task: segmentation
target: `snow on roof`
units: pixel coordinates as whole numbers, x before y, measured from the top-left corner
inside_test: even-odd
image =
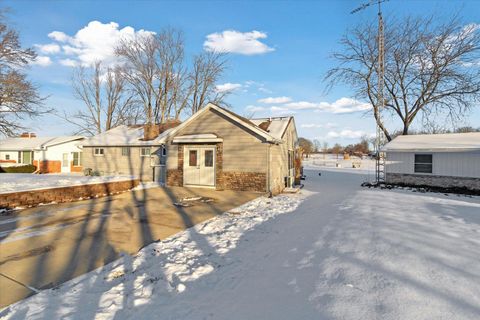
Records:
[[[17,137],[7,138],[3,140],[0,140],[0,150],[16,151],[17,150],[38,150],[50,147],[56,145],[73,141],[85,139],[83,136],[61,136],[59,137],[45,137],[23,138]]]
[[[385,145],[382,150],[387,152],[390,151],[465,151],[480,150],[480,132],[476,132],[474,133],[462,133],[440,134],[412,135],[398,136],[390,142]]]
[[[275,117],[271,118],[263,118],[251,119],[250,121],[254,124],[270,134],[272,136],[277,139],[281,139],[292,117]],[[260,126],[263,122],[265,125]]]
[[[156,138],[152,140],[147,141],[143,140],[144,137],[143,126],[139,127],[130,127],[126,125],[121,125],[119,126],[87,139],[83,144],[83,146],[130,146],[135,145],[139,146],[146,145],[157,145],[162,144],[161,140],[171,129],[166,130]]]

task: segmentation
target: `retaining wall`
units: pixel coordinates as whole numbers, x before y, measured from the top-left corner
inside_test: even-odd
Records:
[[[53,202],[59,203],[76,201],[91,198],[95,198],[119,193],[127,191],[139,185],[139,179],[135,179],[133,180],[119,181],[91,184],[53,188],[16,192],[6,193],[0,194],[0,208],[12,209],[18,207],[27,207],[36,206],[40,204],[45,204]]]

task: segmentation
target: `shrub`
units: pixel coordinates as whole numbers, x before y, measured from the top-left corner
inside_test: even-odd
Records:
[[[32,173],[36,171],[36,167],[33,165],[22,165],[20,166],[0,167],[0,173]]]

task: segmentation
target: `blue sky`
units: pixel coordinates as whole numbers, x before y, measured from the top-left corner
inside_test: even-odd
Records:
[[[338,87],[325,94],[323,76],[333,62],[329,57],[330,53],[338,48],[338,41],[346,29],[363,20],[376,19],[376,9],[365,10],[353,15],[348,13],[366,0],[323,1],[127,1],[3,1],[3,5],[13,9],[10,19],[21,34],[23,45],[28,46],[55,44],[49,47],[35,46],[44,64],[32,66],[28,72],[31,78],[41,89],[42,94],[49,96],[47,105],[70,113],[81,106],[81,102],[73,98],[71,86],[72,64],[88,60],[96,40],[103,44],[108,42],[108,33],[102,32],[106,29],[114,32],[138,30],[157,31],[166,26],[177,27],[184,31],[186,38],[186,50],[188,54],[200,53],[208,39],[214,44],[223,40],[240,41],[239,45],[232,44],[237,52],[229,55],[229,68],[220,83],[226,87],[237,87],[228,99],[235,112],[244,115],[256,109],[255,116],[281,115],[294,112],[299,135],[332,143],[339,142],[343,144],[356,142],[361,135],[375,133],[374,119],[361,110],[365,106],[362,101],[351,101],[351,92],[348,87]],[[480,23],[480,1],[436,1],[392,0],[384,5],[384,14],[387,19],[394,16],[435,14],[446,18],[457,11],[464,23]],[[71,134],[75,129],[55,116],[25,121],[33,131],[43,135]],[[64,54],[62,37],[75,37],[78,31],[84,29],[82,44],[88,47],[74,47],[70,55]],[[291,103],[294,108],[300,101],[324,106],[319,110],[285,108],[286,104]],[[477,107],[471,114],[466,124],[480,127],[480,112]],[[337,113],[340,110],[357,112]]]

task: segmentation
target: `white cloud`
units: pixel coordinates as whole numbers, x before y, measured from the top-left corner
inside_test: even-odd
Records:
[[[61,42],[65,42],[69,40],[71,38],[64,33],[59,31],[54,31],[50,33],[48,35],[49,39],[50,38],[57,41]]]
[[[78,31],[72,36],[60,31],[53,31],[47,35],[57,43],[38,45],[41,51],[43,48],[45,53],[54,54],[62,54],[65,58],[60,60],[61,64],[67,66],[78,66],[76,65],[90,66],[96,61],[102,60],[107,65],[118,63],[118,59],[114,53],[114,49],[120,39],[132,39],[135,37],[152,35],[154,32],[142,30],[135,31],[135,29],[129,26],[120,29],[118,23],[112,22],[104,24],[98,21],[91,21],[84,27]]]
[[[316,112],[327,112],[336,114],[351,113],[355,112],[364,111],[371,109],[371,105],[367,103],[364,103],[354,99],[344,97],[339,99],[332,103],[327,102],[323,102],[317,103],[306,101],[297,101],[287,103],[280,106],[285,109],[292,110],[313,110]]]
[[[292,110],[283,107],[273,106],[271,107],[270,108],[271,112],[280,115],[286,115],[295,114],[296,112]]]
[[[291,98],[284,96],[280,96],[282,97],[269,97],[257,100],[259,101],[257,102],[268,104],[281,104],[286,103],[291,101]]]
[[[265,108],[260,106],[249,105],[245,108],[247,111],[254,112],[260,112],[265,111]]]
[[[364,136],[372,137],[372,134],[369,134],[364,131],[360,130],[352,130],[346,129],[339,132],[335,131],[332,131],[328,132],[327,137],[330,138],[337,138],[354,139],[358,139]]]
[[[300,101],[298,102],[292,102],[285,105],[286,108],[298,110],[313,109],[319,108],[318,107],[319,105],[315,103],[304,101]]]
[[[325,124],[315,124],[311,123],[307,124],[301,124],[301,127],[304,128],[325,128],[329,129],[337,127],[337,124],[329,122]]]
[[[232,91],[238,89],[242,87],[242,84],[236,83],[226,83],[218,85],[216,87],[217,92],[221,92]]]
[[[267,34],[259,31],[244,32],[244,33],[234,30],[226,30],[220,33],[215,33],[207,35],[207,39],[204,43],[204,49],[208,51],[215,51],[241,54],[246,55],[264,54],[276,50],[258,40],[267,38]]]
[[[31,61],[31,62],[32,65],[36,65],[44,67],[49,66],[52,62],[50,58],[51,57],[45,56],[37,56],[35,60]]]
[[[61,65],[70,67],[74,67],[78,65],[78,62],[74,60],[70,59],[62,59],[59,61]]]
[[[48,44],[40,45],[42,44],[36,44],[35,47],[37,47],[40,52],[47,54],[52,54],[60,52],[60,47],[59,45],[54,43],[52,43]]]

